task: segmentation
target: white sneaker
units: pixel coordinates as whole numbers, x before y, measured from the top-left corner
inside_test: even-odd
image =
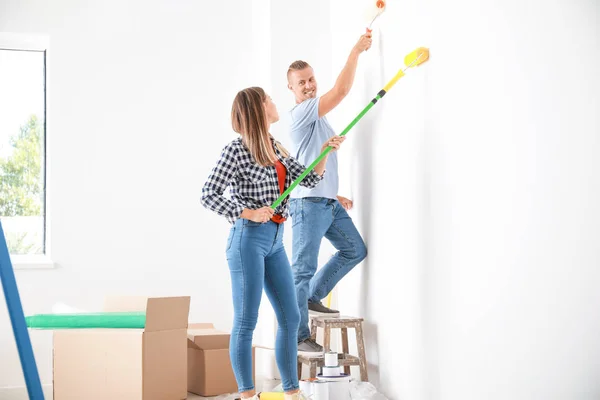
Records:
[[[309,400],[309,397],[307,396],[300,390],[301,391],[291,394],[284,393],[284,400]]]

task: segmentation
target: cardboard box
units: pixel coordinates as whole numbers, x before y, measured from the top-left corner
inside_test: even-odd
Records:
[[[187,331],[190,297],[111,297],[106,299],[103,311],[109,312],[126,311],[146,311],[146,323],[144,329],[82,329],[58,330],[54,332],[53,377],[54,400],[110,399],[115,400],[166,400],[187,399]]]
[[[188,325],[188,391],[205,397],[238,392],[238,388],[230,360],[229,349],[230,334],[216,329],[212,323],[198,323]],[[252,349],[253,371],[252,376],[255,381],[255,350],[254,345]]]

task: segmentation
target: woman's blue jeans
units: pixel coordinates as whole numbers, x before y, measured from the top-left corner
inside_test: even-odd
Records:
[[[256,388],[252,379],[252,340],[258,317],[259,306],[264,289],[273,307],[278,323],[278,327],[275,346],[275,355],[282,381],[283,390],[288,391],[298,389],[297,364],[297,337],[300,318],[297,302],[294,281],[290,264],[282,241],[284,228],[284,224],[277,224],[271,221],[264,223],[258,223],[245,219],[238,219],[232,227],[227,242],[226,253],[231,276],[234,314],[234,319],[230,343],[230,355],[232,366],[237,381],[239,393]]]

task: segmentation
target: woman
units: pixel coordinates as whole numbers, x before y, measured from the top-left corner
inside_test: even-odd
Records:
[[[202,190],[202,204],[207,208],[226,218],[232,225],[226,245],[226,251],[231,277],[234,311],[234,319],[230,344],[230,358],[241,397],[258,399],[252,379],[252,338],[258,317],[258,313],[263,287],[274,309],[278,323],[275,351],[276,360],[280,373],[286,400],[304,398],[299,389],[297,374],[297,332],[299,324],[299,314],[291,268],[282,242],[284,222],[288,214],[289,202],[287,198],[274,210],[270,207],[284,190],[305,170],[269,133],[270,125],[279,119],[276,106],[261,88],[253,87],[240,91],[234,99],[231,115],[233,129],[242,136],[225,146],[216,165],[212,170]],[[307,187],[314,187],[322,180],[327,160],[325,156],[300,184]],[[334,135],[325,142],[322,149],[331,146],[336,151],[345,138]],[[231,184],[231,199],[227,199],[222,193]]]

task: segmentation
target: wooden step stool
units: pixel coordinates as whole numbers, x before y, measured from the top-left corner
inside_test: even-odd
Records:
[[[311,323],[311,338],[316,341],[317,330],[320,326],[324,331],[324,343],[322,344],[325,353],[330,351],[331,328],[338,328],[341,330],[342,347],[342,353],[338,354],[338,361],[339,365],[344,367],[344,373],[350,376],[350,366],[360,366],[360,371],[361,381],[368,382],[367,364],[362,326],[363,318],[347,317],[340,316],[336,318],[328,317],[313,317]],[[317,367],[324,367],[324,354],[313,355],[309,356],[298,354],[298,376],[301,380],[302,364],[307,364],[310,369],[310,378],[316,378]],[[348,328],[354,328],[355,332],[358,351],[358,356],[349,354],[348,333]]]

